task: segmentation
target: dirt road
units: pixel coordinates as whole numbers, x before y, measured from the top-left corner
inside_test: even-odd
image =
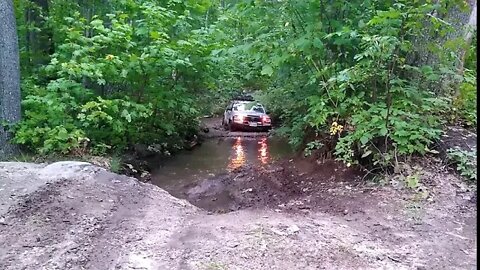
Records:
[[[103,169],[84,163],[63,162],[46,165],[19,163],[0,163],[0,269],[234,269],[474,269],[476,265],[476,206],[471,201],[472,191],[454,176],[442,170],[425,168],[422,172],[422,182],[429,195],[423,199],[417,199],[419,193],[395,188],[390,185],[383,187],[363,185],[358,182],[346,182],[340,178],[321,181],[322,174],[314,168],[304,175],[298,174],[290,167],[260,173],[253,168],[240,170],[222,178],[224,188],[216,189],[193,187],[189,200],[195,203],[207,198],[214,201],[220,192],[236,199],[238,210],[210,212],[197,207],[184,200],[174,198],[158,187],[108,172]],[[266,185],[275,192],[265,193],[261,187]],[[295,178],[297,184],[285,185]]]

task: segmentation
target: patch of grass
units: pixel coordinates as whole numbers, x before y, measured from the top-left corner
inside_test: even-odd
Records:
[[[110,170],[115,173],[119,173],[121,169],[122,165],[122,159],[120,157],[116,156],[115,156],[111,158],[110,163]]]
[[[67,160],[67,157],[60,155],[40,155],[29,152],[26,152],[22,151],[17,155],[5,161],[16,162],[39,163],[51,163],[56,161],[60,161]]]

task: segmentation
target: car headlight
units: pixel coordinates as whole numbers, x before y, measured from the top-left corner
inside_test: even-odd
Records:
[[[233,122],[242,123],[243,123],[245,118],[243,115],[236,115],[233,120],[235,121]]]

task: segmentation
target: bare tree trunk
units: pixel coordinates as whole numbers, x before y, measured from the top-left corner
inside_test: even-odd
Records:
[[[465,27],[465,35],[464,33],[465,46],[462,50],[460,54],[460,60],[459,75],[463,75],[464,71],[465,57],[472,40],[474,32],[477,30],[477,19],[476,21],[477,13],[477,4],[475,0],[471,11],[469,20]]]
[[[16,21],[14,13],[13,0],[0,0],[0,160],[5,159],[19,151],[17,147],[9,142],[11,136],[6,125],[17,123],[20,119],[21,115],[20,104],[21,99],[20,90],[20,77],[19,56],[18,39],[16,25]]]

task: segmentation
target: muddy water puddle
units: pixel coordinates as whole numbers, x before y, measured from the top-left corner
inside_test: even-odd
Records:
[[[246,165],[264,166],[277,159],[291,155],[293,152],[286,141],[278,138],[269,138],[265,137],[255,138],[238,137],[234,138],[225,138],[209,139],[203,142],[202,145],[190,151],[186,151],[179,153],[158,165],[152,172],[152,183],[161,187],[175,196],[180,197],[186,192],[187,187],[206,179],[225,173]]]

